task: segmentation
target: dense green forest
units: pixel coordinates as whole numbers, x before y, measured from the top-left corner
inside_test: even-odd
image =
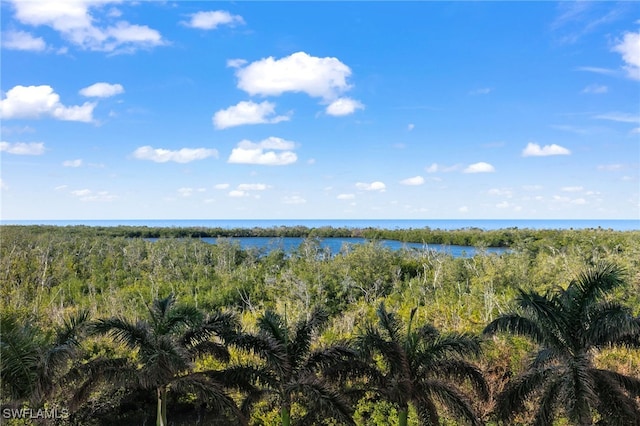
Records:
[[[398,230],[294,227],[261,229],[106,227],[0,226],[2,424],[13,416],[32,417],[62,414],[56,419],[12,419],[9,424],[238,424],[399,425],[511,424],[640,425],[640,231],[503,229],[494,231],[413,229]],[[511,248],[507,253],[457,257],[431,250],[392,250],[377,242],[384,238],[408,242]],[[244,250],[229,236],[306,237],[294,252]],[[335,254],[320,245],[319,238],[355,236],[369,239],[369,243],[345,246]],[[201,241],[202,237],[220,237],[215,245]]]

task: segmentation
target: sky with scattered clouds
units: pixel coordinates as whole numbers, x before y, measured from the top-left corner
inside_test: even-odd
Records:
[[[640,2],[256,2],[64,0],[54,1],[2,0],[1,5],[1,217],[6,220],[97,219],[640,219]]]

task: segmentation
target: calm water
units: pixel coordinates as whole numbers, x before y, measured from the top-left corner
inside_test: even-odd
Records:
[[[239,244],[240,248],[245,249],[256,249],[263,253],[267,253],[273,250],[281,249],[287,253],[291,253],[299,248],[305,239],[298,237],[283,237],[279,238],[263,237],[237,237],[235,238],[221,238],[225,241]],[[403,242],[392,240],[381,240],[377,243],[392,250],[408,249],[409,250],[433,250],[451,255],[455,257],[472,257],[478,253],[479,249],[472,247],[452,245],[412,243]],[[363,244],[370,240],[354,237],[337,237],[335,238],[327,238],[317,239],[321,248],[329,250],[331,254],[336,254],[352,245]],[[482,252],[496,254],[505,253],[509,249],[501,248],[485,248]],[[219,239],[210,237],[200,239],[211,244],[216,244]],[[157,241],[157,238],[149,238],[148,241]]]
[[[474,228],[489,230],[508,228],[533,229],[577,229],[598,228],[611,229],[620,231],[633,230],[640,230],[640,219],[636,220],[442,220],[347,220],[217,220],[204,219],[200,220],[35,220],[11,221],[1,220],[0,224],[31,225],[47,225],[64,226],[75,225],[98,226],[137,226],[160,227],[218,227],[226,229],[239,228],[251,228],[258,227],[263,228],[301,226],[309,228],[327,227],[342,228],[365,228],[396,229],[425,228],[451,230],[455,229]]]

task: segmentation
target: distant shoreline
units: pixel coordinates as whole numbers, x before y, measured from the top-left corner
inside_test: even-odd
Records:
[[[110,219],[108,220],[0,220],[0,225],[30,225],[63,226],[113,227],[124,226],[159,228],[220,228],[224,229],[247,228],[262,228],[303,227],[312,229],[329,227],[334,228],[364,229],[371,228],[392,230],[397,229],[421,229],[428,228],[436,230],[456,230],[474,228],[483,230],[518,229],[549,230],[576,229],[609,229],[619,231],[629,231],[640,230],[640,220],[626,219],[583,219],[579,220],[567,219],[424,219],[285,219],[179,219],[175,220],[167,219]]]

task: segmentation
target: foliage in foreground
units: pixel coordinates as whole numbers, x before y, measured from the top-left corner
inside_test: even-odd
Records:
[[[43,229],[0,227],[0,300],[12,302],[2,308],[2,403],[12,402],[36,408],[41,403],[31,390],[48,386],[28,386],[21,399],[10,397],[7,389],[14,381],[5,378],[6,331],[14,327],[25,354],[31,354],[34,370],[53,372],[54,383],[70,383],[48,389],[47,406],[62,402],[67,406],[70,391],[80,389],[94,373],[96,387],[85,405],[68,420],[87,425],[91,414],[100,413],[105,425],[109,416],[114,423],[142,423],[155,409],[157,394],[144,390],[109,389],[106,383],[128,383],[121,379],[130,367],[141,368],[140,349],[129,349],[106,338],[87,337],[84,327],[77,328],[77,343],[67,346],[69,356],[54,369],[45,369],[46,354],[63,342],[56,337],[64,321],[87,309],[93,318],[116,318],[136,324],[137,317],[150,324],[146,302],[174,293],[182,306],[190,306],[205,314],[225,309],[235,311],[245,331],[259,335],[258,319],[268,312],[284,317],[305,318],[318,305],[331,315],[325,327],[313,333],[311,351],[353,339],[362,325],[376,323],[376,308],[382,301],[398,319],[413,320],[412,331],[431,323],[444,335],[478,333],[494,319],[519,307],[511,303],[523,293],[553,296],[559,287],[567,290],[569,278],[604,260],[625,270],[624,284],[608,290],[597,303],[622,301],[637,318],[640,314],[640,239],[638,233],[602,230],[566,231],[509,231],[514,242],[510,254],[458,258],[428,250],[392,251],[374,243],[345,247],[338,253],[329,253],[310,238],[296,252],[241,250],[235,242],[222,240],[214,245],[197,240],[160,240],[99,236],[89,230]],[[539,341],[502,333],[483,344],[483,355],[477,359],[493,396],[512,384],[532,364],[527,354],[537,348]],[[376,396],[370,382],[366,392],[358,394],[362,378],[351,378],[343,387],[357,423],[385,425],[399,414],[399,407]],[[612,371],[639,380],[640,356],[632,347],[640,342],[640,336],[620,338],[625,347],[598,347],[588,352],[594,369]],[[224,371],[236,365],[266,366],[265,361],[226,340],[214,336],[209,341],[223,344],[230,352],[230,362],[206,356],[192,358],[185,374],[209,372],[208,381],[224,381]],[[192,392],[181,393],[168,386],[168,420],[191,424],[211,418],[212,411]],[[281,422],[281,411],[265,399],[252,405],[250,424]],[[239,408],[252,391],[265,390],[263,382],[238,382],[235,388],[223,388]],[[498,420],[492,410],[494,398],[486,402],[474,397],[473,404],[487,422]],[[292,404],[291,419],[300,419],[309,412],[304,397]],[[512,419],[529,425],[535,414],[526,403],[525,410]],[[455,417],[441,404],[442,421],[450,425]],[[419,414],[410,404],[407,423],[416,424]],[[553,418],[569,417],[567,409],[558,406]],[[376,365],[385,374],[383,357],[377,352]],[[461,390],[473,395],[469,381],[463,383]],[[226,413],[230,424],[234,424],[232,410]],[[122,412],[132,416],[105,415]],[[176,332],[174,338],[191,326]]]

